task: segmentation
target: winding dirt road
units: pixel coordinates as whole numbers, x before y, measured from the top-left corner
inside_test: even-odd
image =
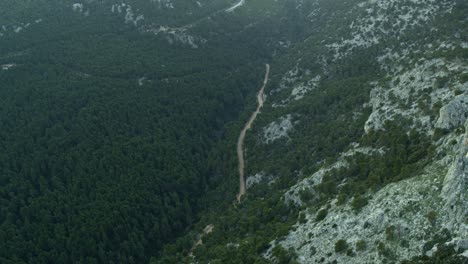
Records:
[[[237,201],[240,202],[241,198],[246,192],[245,182],[244,175],[244,166],[245,168],[244,153],[243,147],[245,136],[247,131],[255,120],[260,110],[263,106],[264,100],[264,90],[267,84],[270,70],[270,65],[266,63],[266,71],[263,84],[257,95],[258,105],[256,111],[252,114],[250,118],[242,130],[239,136],[237,144],[237,153],[239,164],[238,166],[239,170],[239,180],[240,178],[239,192],[237,195]]]
[[[204,236],[209,234],[213,231],[214,225],[210,224],[205,227],[203,231],[198,237],[198,239],[194,244],[191,249],[189,253],[189,256],[193,257],[193,253],[194,251],[198,246],[203,244],[203,242],[202,240]]]

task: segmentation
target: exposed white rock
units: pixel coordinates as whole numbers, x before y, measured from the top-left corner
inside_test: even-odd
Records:
[[[17,66],[16,64],[12,63],[8,64],[4,64],[0,66],[1,69],[4,70],[8,70],[12,68]]]
[[[264,141],[268,144],[273,142],[281,138],[289,138],[288,134],[293,127],[292,117],[293,116],[289,114],[285,116],[278,119],[280,120],[278,120],[273,122],[263,129],[264,137]]]
[[[337,168],[347,167],[349,164],[344,160],[340,160],[328,167],[323,168],[318,171],[311,176],[304,179],[293,186],[284,194],[284,200],[286,204],[292,203],[299,206],[303,205],[303,201],[300,197],[302,192],[310,192],[314,196],[318,198],[316,195],[314,187],[321,183],[324,175],[333,169],[339,169]]]
[[[401,52],[397,52],[389,48],[386,48],[382,54],[377,57],[377,60],[384,71],[391,73],[397,73],[403,70],[403,69],[399,64],[404,58],[405,60],[405,54],[410,53],[406,51],[408,50],[404,50]]]
[[[315,219],[317,212],[305,211],[306,223],[296,225],[286,237],[271,242],[271,247],[264,255],[267,259],[272,259],[271,250],[278,243],[285,248],[293,248],[298,255],[298,263],[334,262],[341,263],[383,263],[387,257],[395,263],[422,254],[432,255],[437,249],[437,245],[423,253],[423,245],[436,235],[448,231],[452,238],[447,244],[454,245],[456,250],[460,250],[463,257],[468,249],[468,225],[466,221],[468,214],[468,199],[467,195],[468,185],[468,121],[465,121],[465,135],[457,135],[455,130],[438,143],[437,153],[445,153],[445,157],[428,165],[423,172],[412,178],[388,185],[371,196],[367,204],[358,212],[353,211],[350,205],[337,205],[335,200],[329,203],[327,216],[321,222]],[[333,164],[319,171],[295,185],[283,196],[287,203],[303,204],[299,196],[301,190],[312,191],[312,195],[316,197],[313,187],[321,182],[324,175],[333,168],[348,166],[344,157],[352,157],[353,153],[360,152],[372,155],[376,151],[368,148],[359,148],[359,145],[352,145],[351,150],[345,153]],[[335,243],[340,239],[345,240],[351,250],[356,253],[352,256],[334,251]],[[366,248],[362,251],[356,251],[357,241],[364,241]],[[384,248],[379,249],[377,245],[383,241]],[[376,150],[380,154],[384,154],[384,150]],[[430,212],[434,217],[428,217]]]
[[[136,27],[139,26],[140,22],[144,20],[144,15],[135,13],[135,12],[130,4],[122,3],[120,4],[113,4],[111,7],[111,12],[117,14],[124,14],[124,22],[127,24],[132,24]]]
[[[360,212],[356,213],[349,205],[341,206],[331,203],[326,218],[320,222],[315,220],[316,212],[306,212],[307,223],[296,225],[285,238],[271,243],[272,247],[264,256],[271,258],[271,250],[277,243],[286,248],[293,248],[298,255],[298,263],[315,263],[323,258],[326,264],[335,260],[339,263],[382,263],[384,257],[378,253],[377,244],[383,241],[395,262],[409,258],[420,253],[427,235],[437,232],[446,220],[443,199],[438,195],[433,194],[442,187],[443,166],[438,163],[430,167],[420,176],[397,183],[390,184],[374,194],[367,204]],[[346,240],[349,246],[357,255],[349,257],[346,253],[342,254],[334,252],[335,243],[340,239]],[[436,222],[431,224],[426,216],[431,210],[438,213]],[[356,243],[362,239],[367,245],[365,250],[361,252],[356,252]],[[391,227],[395,242],[387,241],[386,230]],[[406,245],[402,246],[401,241],[405,241]]]
[[[228,243],[227,242],[226,247],[231,248],[235,248],[235,249],[239,248],[240,244],[238,243]]]
[[[19,26],[14,26],[13,29],[14,27],[13,31],[16,33],[18,33],[23,30],[23,27]]]
[[[350,36],[338,42],[327,44],[328,48],[333,51],[335,60],[349,54],[356,48],[367,48],[379,43],[383,39],[389,35],[394,35],[399,36],[409,30],[424,24],[433,19],[436,14],[441,14],[451,12],[453,5],[451,1],[421,0],[366,0],[356,6],[355,12],[364,14],[359,16],[350,24],[349,28]]]
[[[82,3],[75,3],[71,5],[73,6],[72,7],[73,11],[78,12],[83,12],[83,7],[84,7]]]
[[[287,40],[289,41],[278,41],[278,45],[283,48],[287,49],[291,47],[292,44],[291,41]]]
[[[282,78],[279,84],[279,87],[276,88],[271,90],[270,94],[289,88],[293,83],[297,82],[300,78],[300,77],[302,70],[300,69],[298,63],[295,67],[285,73]]]
[[[36,24],[38,24],[42,22],[44,20],[40,19],[37,19],[31,22],[20,22],[12,25],[6,26],[4,25],[0,26],[0,37],[2,37],[10,33],[14,33],[17,34],[24,31],[29,28]]]
[[[125,23],[131,23],[135,25],[133,26],[138,26],[138,22],[142,20],[144,20],[144,15],[140,14],[139,15],[135,15],[132,9],[131,5],[127,5],[127,7],[125,11]]]
[[[252,176],[247,177],[246,182],[246,188],[248,189],[254,185],[254,184],[258,184],[258,183],[262,182],[265,175],[262,173],[258,173]]]
[[[390,82],[383,84],[373,83],[374,87],[371,92],[370,97],[370,104],[372,107],[372,112],[365,124],[364,128],[365,132],[382,130],[384,125],[387,120],[394,120],[397,118],[405,118],[413,121],[411,126],[430,135],[434,127],[434,123],[430,118],[430,114],[429,110],[437,103],[444,105],[448,103],[455,95],[451,90],[457,91],[463,93],[468,92],[468,84],[460,84],[455,76],[460,73],[468,73],[468,66],[459,61],[448,62],[442,59],[435,59],[431,60],[421,60],[415,63],[414,68],[401,72],[393,77]],[[446,85],[439,87],[438,80],[446,78],[446,83],[451,85],[450,89]],[[423,106],[429,109],[422,109]]]
[[[296,101],[302,99],[309,92],[319,87],[321,79],[321,75],[316,75],[314,78],[310,70],[300,68],[297,63],[293,68],[285,73],[281,79],[277,87],[271,90],[270,95],[284,90],[291,89],[291,93],[288,97],[284,99],[279,102],[273,102],[272,105],[274,107],[284,107],[292,101]]]
[[[468,258],[468,250],[465,250],[464,252],[459,255],[462,256],[466,258]]]
[[[122,9],[121,5],[117,4],[115,4],[111,6],[111,12],[114,13],[122,13]]]
[[[170,36],[174,41],[179,42],[183,44],[189,45],[190,47],[195,49],[199,47],[198,41],[202,43],[204,43],[207,41],[203,39],[198,39],[195,37],[184,32],[180,32],[180,33],[173,34]]]
[[[455,45],[452,43],[446,42],[442,42],[438,48],[436,49],[439,50],[451,50],[455,49]]]
[[[134,15],[132,11],[132,7],[129,5],[128,5],[126,10],[125,19],[125,23],[133,23],[134,21]]]
[[[317,75],[316,77],[306,82],[301,83],[293,88],[290,98],[293,100],[299,100],[303,98],[307,93],[308,92],[316,88],[319,84],[321,79],[321,75]]]
[[[456,147],[455,157],[443,182],[442,195],[445,202],[445,209],[447,216],[447,220],[443,223],[450,230],[454,230],[461,238],[468,239],[468,226],[466,220],[468,216],[468,198],[467,194],[468,186],[468,122],[465,122],[465,133],[464,138],[460,139]],[[466,248],[468,249],[468,244]]]
[[[319,198],[315,192],[314,187],[321,183],[324,175],[335,169],[338,169],[347,167],[350,165],[346,159],[353,156],[358,153],[366,155],[384,155],[385,150],[381,149],[375,149],[367,147],[360,147],[358,143],[353,143],[348,151],[340,155],[336,162],[328,166],[323,167],[316,172],[311,176],[305,178],[296,184],[291,187],[284,195],[284,201],[288,204],[292,203],[299,206],[303,205],[303,202],[300,197],[302,192],[306,191],[311,193],[315,198]]]
[[[156,3],[160,6],[158,7],[161,8],[174,9],[174,5],[172,1],[170,0],[150,0],[151,2]]]
[[[138,78],[137,82],[139,86],[143,86],[144,85],[147,78],[145,77],[142,77]]]
[[[254,175],[250,176],[247,177],[246,182],[246,188],[249,189],[255,185],[260,183],[264,183],[265,182],[269,184],[273,183],[275,181],[275,177],[270,175],[267,175],[263,172],[261,172]]]
[[[435,126],[438,128],[445,129],[449,130],[450,129],[459,127],[464,125],[466,120],[468,116],[468,95],[463,94],[456,97],[446,105],[441,108],[440,111],[439,117]]]
[[[182,44],[187,45],[194,49],[198,48],[202,44],[207,43],[207,40],[203,38],[195,36],[189,34],[186,29],[182,28],[172,28],[167,26],[155,25],[147,25],[149,26],[144,26],[139,29],[143,32],[150,33],[156,35],[164,35],[169,43],[177,42]]]
[[[244,5],[245,4],[245,0],[240,0],[240,1],[231,7],[227,9],[226,8],[226,12],[232,12],[238,8]]]

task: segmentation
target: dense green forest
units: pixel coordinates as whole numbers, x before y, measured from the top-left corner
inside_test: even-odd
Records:
[[[198,199],[210,186],[212,174],[207,166],[210,149],[225,133],[224,125],[238,116],[247,96],[254,94],[261,81],[264,55],[251,48],[256,43],[240,43],[233,51],[226,40],[218,39],[198,50],[182,46],[172,46],[163,39],[138,33],[110,18],[88,21],[82,18],[70,19],[67,13],[49,18],[29,34],[0,38],[0,64],[14,62],[17,66],[7,71],[0,71],[0,114],[1,118],[0,141],[0,263],[144,263],[166,242],[171,240],[197,220]]]
[[[192,3],[177,3],[179,10],[162,9],[149,1],[130,1],[124,9],[133,4],[132,12],[142,12],[145,16],[144,29],[156,23],[181,26],[194,22],[193,32],[207,38],[208,42],[195,49],[181,42],[168,41],[165,37],[143,32],[132,23],[124,23],[124,14],[110,13],[112,1],[84,3],[83,8],[71,2],[47,1],[6,1],[1,3],[0,36],[0,64],[14,64],[12,68],[0,71],[0,150],[0,263],[145,263],[163,247],[198,221],[200,209],[206,206],[198,201],[204,194],[226,180],[227,175],[218,173],[220,164],[215,149],[220,149],[227,132],[226,124],[237,119],[245,106],[252,107],[255,92],[262,80],[264,63],[271,59],[271,39],[284,33],[285,24],[273,29],[266,20],[256,28],[245,28],[246,24],[254,22],[252,18],[242,20],[222,11],[227,5],[221,1],[203,2],[204,8],[195,10]]]
[[[392,31],[390,22],[368,22],[374,26],[384,24],[383,37],[373,44],[354,47],[342,46],[334,53],[331,45],[353,37],[350,26],[371,11],[357,8],[383,1],[299,0],[250,0],[233,12],[225,12],[238,1],[211,0],[189,1],[184,0],[72,1],[45,0],[29,1],[3,0],[0,6],[0,263],[308,263],[294,249],[280,244],[303,224],[325,222],[337,207],[349,206],[356,216],[371,202],[376,193],[388,186],[417,176],[446,153],[437,149],[450,134],[450,146],[462,142],[447,130],[421,131],[408,115],[397,115],[383,123],[381,131],[362,131],[373,110],[371,103],[372,91],[377,85],[389,89],[399,84],[391,78],[410,70],[423,60],[466,61],[468,54],[462,43],[467,43],[466,12],[467,2],[456,0],[449,14],[436,14],[419,26],[410,27],[403,33]],[[256,106],[256,94],[263,81],[265,63],[271,63],[271,74],[266,90],[266,103],[245,139],[246,176],[261,174],[268,178],[250,188],[240,204],[235,202],[239,182],[236,149],[239,132]],[[409,241],[397,238],[395,225],[385,228],[385,240],[374,245],[361,240],[354,243],[337,236],[327,256],[360,256],[375,249],[383,263],[395,263],[397,258],[391,246],[408,248]],[[463,263],[460,249],[448,244],[454,235],[445,230],[437,235],[427,234],[421,247],[426,252],[439,245],[432,255],[408,257],[403,263]],[[294,185],[324,168],[331,167],[338,161],[348,165],[328,170],[315,186],[302,189],[299,193],[300,204],[286,202],[285,195]],[[293,127],[286,136],[271,143],[265,141],[265,128],[285,116],[290,116]],[[465,89],[453,90],[455,79],[466,86],[466,75],[438,77],[430,91],[447,88],[456,95],[464,95]],[[435,103],[429,93],[416,101],[431,123],[437,120],[442,103]],[[420,1],[390,0],[388,15],[393,19],[407,16],[396,12],[398,1],[405,3],[403,10],[425,7]],[[309,83],[314,76],[319,76],[316,87],[312,88],[299,100],[291,100],[292,88]],[[443,218],[435,210],[424,215],[431,223],[431,233]],[[342,154],[354,151],[354,146],[386,154],[379,155],[357,152],[348,156]],[[435,48],[454,38],[459,45],[451,49]],[[380,60],[389,50],[405,58],[399,61],[390,56]],[[413,103],[409,100],[396,103],[403,108]],[[460,137],[465,131],[460,127],[452,133]],[[206,226],[213,226],[212,232],[202,235]],[[390,74],[385,63],[398,69]],[[323,258],[320,263],[341,263]]]

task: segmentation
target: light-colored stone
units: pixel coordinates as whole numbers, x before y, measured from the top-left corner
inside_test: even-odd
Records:
[[[8,64],[4,64],[0,66],[1,69],[4,70],[8,70],[17,66],[16,64],[12,63]]]
[[[350,23],[349,28],[350,35],[340,41],[327,44],[327,46],[334,54],[334,60],[347,56],[354,50],[358,48],[367,48],[380,43],[384,39],[389,35],[400,35],[423,24],[432,19],[437,14],[450,13],[453,7],[453,2],[445,2],[433,0],[366,0],[355,6],[355,12],[359,12],[365,14]],[[390,8],[393,11],[389,12]]]
[[[84,7],[82,3],[75,3],[71,5],[73,6],[72,7],[73,11],[79,12],[83,12],[83,7]]]
[[[463,94],[456,97],[446,105],[441,108],[440,111],[439,117],[435,126],[439,128],[448,130],[462,126],[463,126],[468,116],[468,95]]]
[[[270,175],[267,175],[263,172],[261,172],[254,175],[250,176],[247,177],[246,182],[246,188],[249,189],[255,185],[258,184],[263,183],[270,184],[274,182],[275,181],[275,177]]]
[[[284,195],[284,201],[288,204],[292,203],[298,206],[302,206],[303,202],[300,197],[302,192],[306,191],[311,193],[311,195],[317,199],[319,198],[315,192],[315,187],[322,182],[323,176],[335,169],[345,168],[350,165],[346,159],[351,157],[358,153],[366,155],[384,155],[386,150],[380,149],[374,149],[367,147],[360,147],[358,143],[353,143],[348,151],[340,155],[336,162],[328,166],[324,166],[312,175],[303,179],[296,184],[291,187]]]
[[[440,126],[453,119],[452,115],[456,112],[457,123],[463,126],[462,110],[468,90],[468,83],[462,84],[457,81],[456,74],[464,73],[468,73],[468,65],[459,61],[454,61],[450,62],[443,59],[435,59],[431,60],[421,60],[413,65],[413,67],[396,75],[386,84],[374,83],[370,95],[370,101],[368,105],[372,106],[372,112],[365,124],[364,128],[365,132],[384,130],[385,121],[392,121],[398,118],[410,119],[412,124],[410,128],[414,128],[428,135],[432,134],[435,124],[430,117],[430,110],[436,103],[444,105],[450,104],[440,112],[444,115],[440,122]],[[451,87],[434,87],[438,78],[447,78]],[[453,103],[449,103],[455,96],[451,90],[462,92]],[[425,106],[427,109],[422,108],[421,105]]]
[[[263,129],[264,139],[265,143],[269,144],[281,138],[289,138],[288,134],[291,130],[293,128],[292,115],[289,114],[285,116],[278,119],[280,120],[278,120],[273,122]]]
[[[444,180],[442,190],[442,195],[445,201],[445,206],[448,216],[447,222],[444,224],[451,230],[456,230],[460,235],[462,237],[468,238],[468,226],[466,222],[468,215],[468,198],[467,194],[468,186],[468,130],[465,134],[464,139],[459,141],[458,145],[458,149],[455,153],[455,157]],[[465,129],[468,129],[468,121],[465,124]]]
[[[383,257],[377,251],[376,245],[381,241],[386,241],[386,229],[391,226],[395,227],[395,235],[398,241],[404,240],[408,241],[408,247],[403,247],[396,243],[384,243],[394,255],[397,261],[409,258],[420,253],[427,234],[433,234],[442,228],[442,224],[446,221],[443,198],[434,193],[434,187],[440,188],[442,183],[443,167],[439,164],[435,164],[428,167],[423,174],[417,177],[397,183],[389,184],[371,197],[367,205],[358,212],[354,212],[350,205],[338,206],[332,201],[325,220],[316,222],[315,217],[317,212],[306,212],[307,223],[296,225],[285,238],[271,243],[272,249],[277,242],[285,248],[293,248],[297,253],[299,263],[315,263],[322,258],[326,259],[325,263],[336,261],[340,263],[382,263]],[[367,243],[367,249],[363,252],[357,252],[356,256],[351,257],[345,254],[338,254],[334,252],[334,245],[338,239],[345,239],[351,249],[355,250],[356,241],[363,240]],[[433,210],[438,212],[438,218],[432,228],[425,214]],[[267,251],[265,257],[269,258],[271,251]],[[332,256],[327,256],[330,252]]]

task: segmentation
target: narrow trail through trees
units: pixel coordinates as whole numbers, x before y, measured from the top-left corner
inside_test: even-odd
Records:
[[[250,118],[242,130],[239,136],[237,144],[237,153],[239,165],[238,164],[239,172],[239,177],[240,183],[239,188],[239,192],[237,195],[237,201],[240,202],[241,198],[246,192],[244,173],[245,164],[244,157],[244,151],[243,147],[245,136],[247,131],[255,120],[260,110],[263,106],[264,100],[264,90],[267,84],[270,70],[270,65],[266,63],[266,71],[263,84],[257,95],[258,105],[256,111],[252,114]]]
[[[189,253],[189,256],[193,257],[193,253],[194,251],[198,246],[203,244],[203,240],[202,240],[204,236],[209,234],[213,231],[214,225],[211,224],[206,226],[201,234],[199,234],[198,239],[194,244],[191,249]]]

